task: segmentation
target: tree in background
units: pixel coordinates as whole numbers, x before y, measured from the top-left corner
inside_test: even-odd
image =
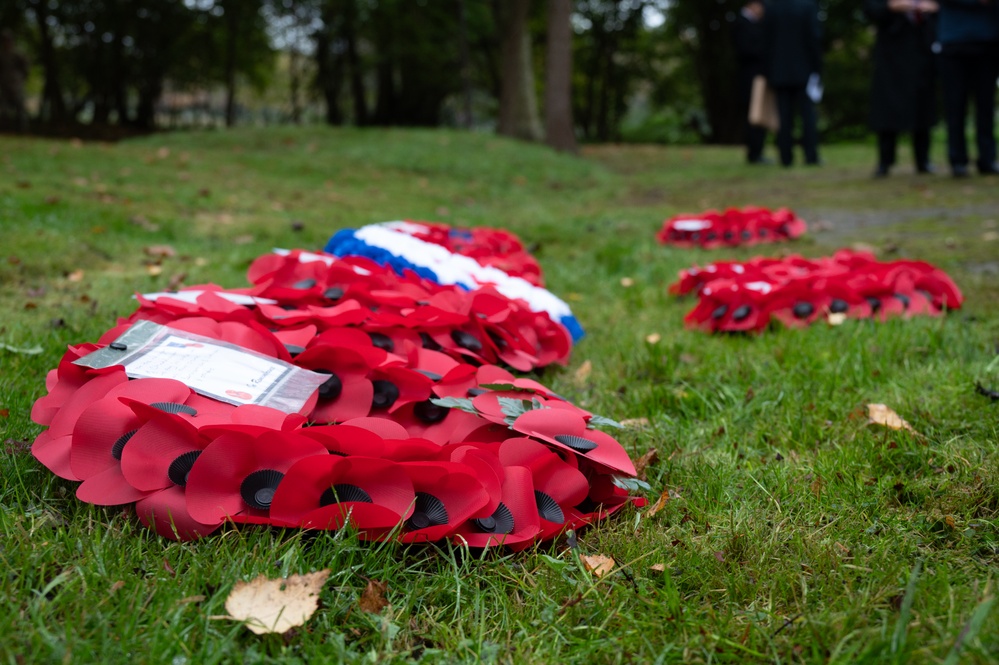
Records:
[[[572,35],[571,16],[572,4],[571,0],[549,0],[547,36],[545,91],[545,127],[546,143],[557,150],[569,152],[576,152],[575,126],[572,109]]]
[[[538,141],[543,137],[536,95],[529,24],[530,0],[510,0],[496,5],[497,21],[502,35],[501,60],[501,84],[498,129],[499,134],[531,141]]]

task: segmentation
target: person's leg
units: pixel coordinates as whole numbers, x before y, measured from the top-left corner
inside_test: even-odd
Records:
[[[793,162],[793,147],[794,111],[793,102],[796,90],[788,88],[777,88],[775,92],[780,126],[777,133],[777,142],[781,164],[785,166],[791,166]]]
[[[918,173],[932,173],[929,154],[930,154],[931,132],[929,128],[914,130],[912,140],[916,169]]]
[[[803,87],[798,93],[797,98],[802,119],[802,143],[806,164],[815,165],[819,164],[817,117],[815,105]]]
[[[955,176],[967,175],[968,157],[964,127],[967,110],[967,100],[968,94],[963,57],[945,54],[940,57],[942,85],[948,144],[948,159]]]
[[[763,153],[766,136],[766,129],[762,127],[753,125],[749,125],[747,131],[747,161],[750,163],[760,163],[763,159]]]
[[[977,165],[980,173],[989,174],[997,173],[996,156],[996,140],[994,132],[995,97],[996,81],[999,70],[999,65],[994,54],[975,59],[971,69],[971,85],[975,103],[975,125],[977,152]]]
[[[882,130],[877,133],[878,145],[878,165],[874,175],[878,176],[886,176],[894,163],[896,158],[897,132]]]

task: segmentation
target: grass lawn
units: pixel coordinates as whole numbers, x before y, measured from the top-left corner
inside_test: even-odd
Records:
[[[303,662],[728,663],[762,662],[999,663],[999,404],[975,393],[976,380],[998,387],[999,291],[999,179],[915,176],[905,163],[887,180],[873,181],[874,145],[829,146],[821,168],[746,167],[739,148],[600,146],[573,158],[487,135],[403,130],[250,129],[231,132],[163,135],[111,145],[0,138],[0,565],[0,657],[4,662],[139,663]],[[569,302],[588,333],[567,368],[545,372],[541,381],[587,409],[617,419],[648,419],[619,437],[635,458],[656,447],[659,460],[647,469],[651,501],[669,490],[670,501],[655,516],[630,508],[594,528],[520,554],[475,557],[460,549],[360,543],[347,532],[319,535],[247,526],[189,544],[163,541],[120,509],[101,509],[76,501],[72,484],[53,477],[27,451],[40,429],[27,415],[67,344],[91,341],[134,308],[131,293],[206,282],[243,287],[250,259],[275,247],[320,248],[335,230],[403,217],[505,227],[519,234],[542,261],[550,288]],[[692,304],[665,293],[678,270],[700,261],[796,251],[815,257],[855,243],[871,245],[886,259],[910,257],[932,261],[948,271],[965,291],[966,307],[944,318],[777,330],[755,337],[713,336],[683,329],[682,317]],[[811,224],[811,232],[795,245],[711,252],[662,248],[653,239],[664,218],[680,212],[747,204],[791,207]],[[270,576],[333,569],[312,621],[286,636],[256,636],[234,622],[218,619],[232,584],[263,573]],[[867,425],[863,406],[885,402],[909,421],[919,436]],[[369,579],[387,583],[390,606],[379,615],[362,611],[357,602]],[[599,580],[581,566],[579,553],[611,555],[619,565]]]

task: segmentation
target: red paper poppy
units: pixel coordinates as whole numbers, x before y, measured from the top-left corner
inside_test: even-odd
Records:
[[[400,464],[386,460],[367,457],[349,457],[328,456],[301,460],[290,468],[274,495],[270,514],[276,522],[294,524],[309,528],[334,530],[342,528],[348,521],[366,538],[380,538],[410,516],[415,502],[415,494],[412,482],[406,471]]]
[[[503,468],[504,474],[501,498],[494,511],[487,516],[471,519],[461,524],[453,536],[455,542],[464,543],[473,548],[480,548],[507,545],[531,544],[541,530],[541,519],[539,513],[531,469],[519,466],[508,466]]]
[[[144,525],[154,530],[160,535],[169,539],[185,541],[193,540],[210,535],[218,529],[223,520],[210,524],[204,524],[193,519],[188,512],[184,487],[174,486],[161,491],[156,492],[136,502],[135,507],[137,516]]]
[[[481,510],[489,502],[489,495],[475,475],[474,469],[466,465],[448,462],[409,462],[402,464],[412,481],[415,494],[415,499],[412,512],[407,519],[399,538],[403,542],[424,542],[442,539],[455,532],[462,523]]]
[[[90,405],[104,397],[110,390],[129,381],[122,370],[115,372],[96,376],[82,384],[76,391],[70,394],[52,419],[48,429],[40,434],[35,440],[32,447],[32,455],[57,476],[71,480],[80,480],[71,469],[72,433],[79,417]]]
[[[328,456],[326,448],[316,441],[295,433],[287,432],[269,432],[254,438],[238,434],[229,434],[221,436],[211,443],[195,461],[188,474],[186,490],[188,512],[199,523],[210,524],[226,519],[238,522],[270,523],[269,510],[275,491],[290,467],[299,460],[315,455]]]
[[[587,428],[584,417],[568,409],[548,408],[529,411],[518,417],[512,427],[516,431],[542,440],[609,469],[632,476],[636,474],[634,465],[623,447],[612,437],[601,431]]]
[[[535,496],[535,504],[540,520],[539,539],[547,539],[566,529],[582,523],[583,515],[575,507],[586,500],[589,488],[585,475],[577,469],[568,465],[554,452],[536,441],[520,438],[506,440],[500,447],[499,456],[505,467],[523,466],[531,471]]]

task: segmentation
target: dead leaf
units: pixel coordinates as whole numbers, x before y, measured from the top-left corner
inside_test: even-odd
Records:
[[[109,594],[112,594],[118,590],[125,586],[125,581],[119,580],[112,584],[109,590]]]
[[[170,258],[176,256],[176,251],[172,246],[164,244],[158,245],[151,245],[143,248],[144,253],[148,256],[156,258]]]
[[[574,373],[574,381],[577,386],[584,386],[592,372],[592,362],[589,360],[585,360],[582,364]]]
[[[620,279],[620,285],[623,287],[628,288],[634,285],[634,279],[629,277],[624,277]]]
[[[648,344],[656,344],[661,341],[661,335],[658,333],[653,333],[648,335],[645,339]]]
[[[72,272],[67,275],[67,280],[74,283],[82,281],[84,274],[84,270],[77,270]]]
[[[881,425],[894,430],[905,430],[915,433],[915,430],[893,410],[884,404],[867,404],[869,423]]]
[[[182,605],[201,602],[207,598],[203,595],[193,595],[181,599],[177,601],[177,604]]]
[[[370,579],[359,600],[359,606],[363,611],[375,614],[380,613],[389,603],[385,596],[387,592],[388,588],[386,583]]]
[[[9,409],[3,408],[5,409],[0,409],[0,418],[8,418],[9,416]]]
[[[657,573],[665,573],[666,569],[666,565],[663,563],[657,563],[650,566],[650,571]]]
[[[669,490],[664,490],[653,506],[646,512],[645,517],[647,518],[651,518],[663,509],[671,498]]]
[[[170,149],[166,147],[162,147],[158,149],[156,154],[159,159],[165,159],[169,157],[170,153]]]
[[[162,266],[152,264],[146,266],[146,270],[148,275],[153,276],[157,276],[161,274],[163,270]]]
[[[637,429],[644,429],[650,425],[650,421],[646,418],[640,418],[626,419],[621,421],[621,425],[626,428]]]
[[[174,274],[171,278],[163,290],[167,291],[175,291],[180,289],[188,275],[186,272]]]
[[[816,498],[820,498],[824,482],[821,477],[816,477],[814,481],[810,484],[810,489]]]
[[[877,255],[879,250],[871,244],[860,242],[856,242],[851,245],[851,249],[857,252],[865,252]]]
[[[994,241],[999,240],[999,232],[993,231],[988,231],[982,235],[982,240],[986,242],[990,242]]]
[[[645,480],[645,472],[648,466],[658,461],[658,452],[656,448],[651,448],[635,462],[636,476],[640,479]]]
[[[598,578],[602,577],[612,571],[616,564],[613,558],[602,555],[598,555],[590,556],[581,554],[580,557],[586,570],[592,573]]]
[[[315,612],[318,607],[318,596],[330,573],[329,568],[314,573],[303,575],[292,575],[283,579],[270,579],[262,575],[249,582],[237,582],[224,603],[230,618],[246,623],[246,627],[256,634],[275,633],[284,633],[293,628],[304,624]]]

